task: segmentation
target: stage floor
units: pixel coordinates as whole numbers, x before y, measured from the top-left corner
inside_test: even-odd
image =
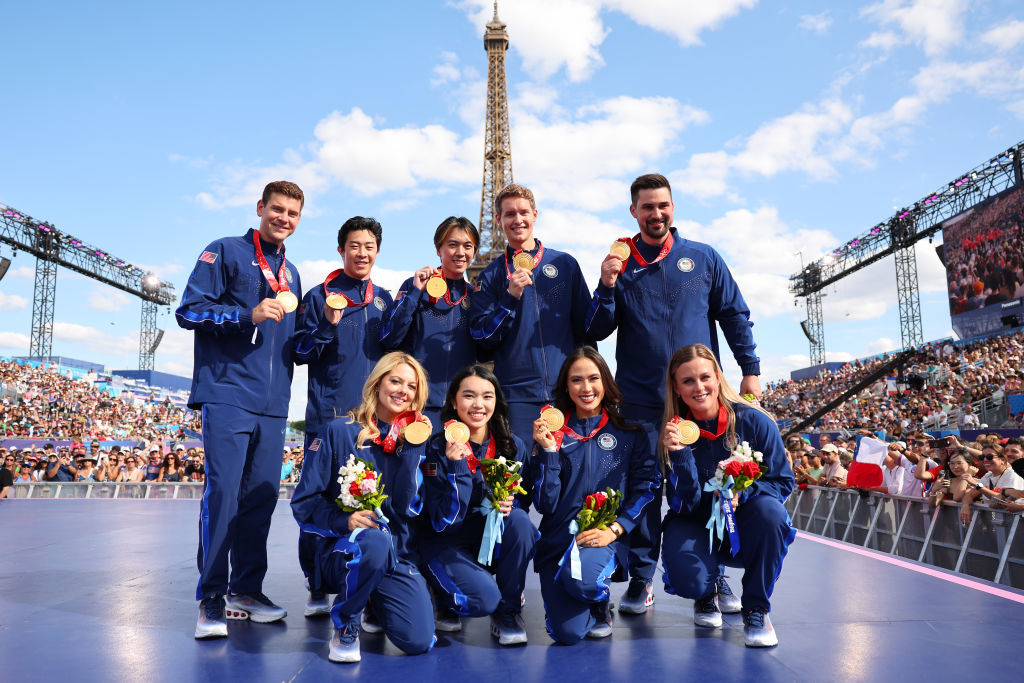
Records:
[[[284,622],[266,625],[230,621],[228,639],[194,641],[197,501],[61,500],[1,500],[2,547],[0,569],[0,679],[11,681],[51,680],[98,681],[300,681],[316,679],[398,681],[600,681],[704,679],[727,680],[944,680],[981,675],[987,680],[1018,679],[1022,665],[1016,650],[1024,620],[1024,593],[902,561],[801,534],[791,548],[773,599],[772,619],[781,639],[778,648],[759,650],[744,648],[740,615],[725,615],[724,629],[706,630],[692,625],[692,602],[664,594],[658,574],[655,606],[644,616],[616,616],[614,636],[606,641],[585,641],[572,647],[554,645],[545,632],[537,575],[528,574],[526,617],[529,645],[501,649],[489,634],[488,619],[466,620],[462,634],[441,634],[433,651],[417,657],[404,656],[380,635],[361,635],[363,662],[341,666],[327,661],[330,618],[303,618],[305,591],[296,556],[297,529],[285,500],[278,503],[270,536],[270,567],[264,591],[291,613]],[[741,570],[731,570],[730,584],[739,592]],[[616,600],[626,584],[615,584],[612,593]]]

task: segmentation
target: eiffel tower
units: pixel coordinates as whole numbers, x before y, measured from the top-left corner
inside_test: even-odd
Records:
[[[481,243],[475,259],[468,269],[470,281],[474,281],[486,265],[503,253],[506,245],[506,238],[499,224],[495,222],[494,198],[501,189],[513,182],[505,62],[509,42],[506,26],[498,17],[496,0],[493,17],[486,27],[484,35],[484,46],[488,56],[488,76],[484,150],[484,160],[480,218],[478,224],[481,237]]]

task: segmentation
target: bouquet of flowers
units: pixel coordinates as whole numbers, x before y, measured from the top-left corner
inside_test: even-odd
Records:
[[[618,508],[621,502],[622,493],[607,487],[604,492],[597,492],[587,495],[582,508],[576,516],[579,532],[594,529],[606,529],[608,525],[616,520]]]
[[[339,468],[339,475],[337,480],[341,488],[339,497],[334,502],[347,512],[354,512],[360,510],[373,510],[378,518],[386,523],[387,519],[381,511],[381,505],[388,496],[384,494],[384,485],[380,480],[371,463],[365,460],[350,454],[346,464]]]
[[[733,481],[731,488],[733,492],[739,492],[747,488],[755,481],[761,477],[763,473],[760,466],[763,460],[762,452],[752,450],[747,441],[745,441],[734,448],[729,458],[718,463],[715,475],[716,482],[720,484],[725,482],[726,477],[732,477]]]
[[[487,492],[487,502],[477,510],[487,517],[477,561],[484,565],[490,565],[493,559],[494,546],[499,542],[504,530],[504,516],[501,510],[501,503],[515,493],[526,494],[526,490],[521,485],[521,471],[522,463],[501,456],[497,458],[485,458],[479,461],[479,467]]]
[[[713,548],[715,537],[722,543],[727,529],[729,535],[731,552],[734,557],[739,552],[740,544],[732,504],[732,495],[747,488],[763,475],[761,467],[763,456],[761,452],[752,450],[748,442],[744,441],[734,448],[729,458],[719,462],[713,479],[705,484],[704,491],[718,494],[717,500],[712,501],[711,516],[706,526],[709,531],[709,546]]]

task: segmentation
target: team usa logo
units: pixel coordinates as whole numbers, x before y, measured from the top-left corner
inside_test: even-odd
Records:
[[[293,276],[291,270],[292,269],[287,268],[286,267],[285,272],[286,279],[289,284],[293,283]]]
[[[460,304],[463,309],[467,311],[470,310],[470,301],[468,296],[465,296]]]
[[[616,438],[611,433],[605,433],[598,436],[597,443],[600,448],[607,451],[613,450],[617,444]]]
[[[321,438],[315,438],[311,443],[308,450],[314,452],[318,451],[320,447],[321,443]]]
[[[437,475],[438,468],[436,463],[429,462],[422,464],[421,468],[423,475],[429,477],[436,477]]]
[[[542,269],[543,274],[552,279],[558,276],[558,269],[552,264],[546,264]]]
[[[677,262],[677,266],[679,270],[685,273],[688,273],[692,271],[694,267],[694,263],[692,259],[686,257],[682,257]]]
[[[382,312],[386,310],[386,305],[384,301],[381,297],[374,297],[374,305],[378,310]]]
[[[216,261],[218,254],[213,252],[208,251],[204,251],[199,258],[199,262],[200,261],[212,264]]]

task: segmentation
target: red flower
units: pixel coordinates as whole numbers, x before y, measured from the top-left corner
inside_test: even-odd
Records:
[[[756,462],[752,461],[748,461],[742,464],[742,474],[747,477],[754,479],[760,474],[760,469]]]
[[[738,476],[741,472],[741,465],[738,461],[734,460],[728,463],[724,469],[724,475],[734,477]]]
[[[368,479],[372,480],[375,479],[375,472],[371,471],[365,471],[364,474],[364,479]]]
[[[600,509],[604,506],[607,501],[607,495],[601,491],[591,495],[594,499],[594,504],[593,509]]]
[[[358,497],[360,494],[360,490],[358,482],[354,481],[350,483],[349,493],[354,496]]]

